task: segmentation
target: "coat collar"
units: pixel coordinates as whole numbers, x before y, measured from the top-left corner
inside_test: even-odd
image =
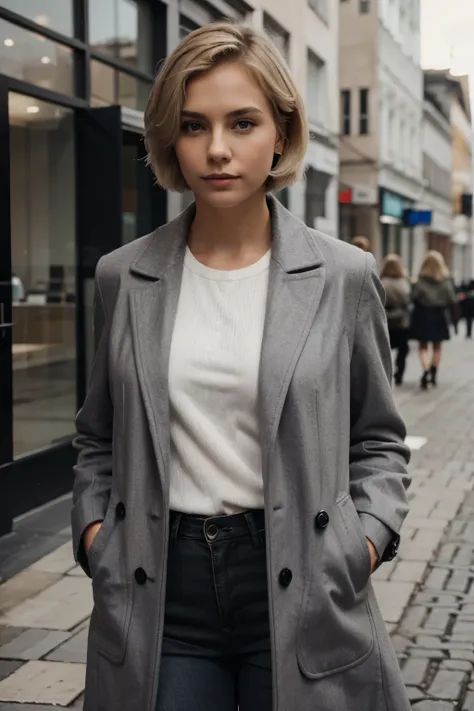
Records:
[[[271,215],[272,231],[272,258],[288,273],[308,270],[324,264],[324,258],[315,241],[305,224],[293,215],[272,195],[267,195],[267,201]],[[195,214],[195,207],[194,203],[175,219],[153,233],[145,248],[131,265],[131,270],[138,275],[159,280],[168,269],[183,260],[190,227]]]

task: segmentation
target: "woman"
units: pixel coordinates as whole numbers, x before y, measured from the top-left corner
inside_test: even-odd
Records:
[[[384,260],[381,271],[381,279],[386,295],[385,307],[387,318],[391,348],[397,350],[396,363],[396,368],[394,379],[396,385],[402,384],[406,361],[409,350],[408,341],[408,329],[410,321],[409,309],[410,303],[410,284],[405,274],[401,258],[396,254],[389,254]]]
[[[292,183],[298,177],[307,146],[306,111],[281,56],[271,43],[252,29],[221,23],[196,30],[167,58],[155,82],[146,111],[146,141],[153,170],[164,189],[193,190],[195,203],[173,222],[101,259],[97,268],[97,352],[87,398],[77,420],[79,458],[75,471],[73,523],[76,557],[92,578],[95,603],[89,637],[85,711],[262,711],[407,710],[409,706],[395,655],[372,590],[370,574],[379,563],[394,557],[407,508],[405,428],[393,403],[390,382],[391,364],[380,285],[371,256],[308,228],[267,193]]]
[[[427,251],[421,266],[418,281],[414,284],[412,296],[414,305],[410,329],[410,337],[419,341],[419,353],[423,372],[420,383],[422,389],[426,390],[429,384],[436,386],[437,382],[437,371],[440,363],[442,347],[442,342],[450,338],[447,313],[456,301],[456,295],[443,256],[435,250]],[[430,360],[429,347],[432,343],[432,355]]]

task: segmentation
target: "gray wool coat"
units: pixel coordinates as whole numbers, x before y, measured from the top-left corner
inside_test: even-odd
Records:
[[[391,388],[391,361],[381,287],[372,257],[358,249],[309,229],[270,196],[273,239],[268,299],[261,359],[259,399],[267,539],[266,548],[273,671],[273,711],[408,711],[409,705],[394,652],[373,592],[366,536],[371,538],[379,551],[394,550],[407,508],[406,496],[408,451],[404,443],[405,429],[394,404]],[[167,568],[170,441],[168,398],[169,352],[179,293],[186,240],[194,209],[193,205],[176,220],[100,259],[96,277],[96,317],[97,351],[87,397],[77,417],[77,460],[72,518],[75,556],[92,579],[94,605],[89,634],[85,711],[154,711],[159,675]],[[81,537],[89,523],[105,520],[86,558]]]

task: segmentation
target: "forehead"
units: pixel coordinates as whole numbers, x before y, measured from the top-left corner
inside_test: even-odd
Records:
[[[268,111],[270,107],[267,98],[249,69],[237,62],[227,62],[195,77],[186,86],[186,97],[183,109],[204,113],[229,113],[245,106],[254,106],[263,111]]]

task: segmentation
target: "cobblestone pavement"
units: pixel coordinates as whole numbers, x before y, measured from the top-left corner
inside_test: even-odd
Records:
[[[448,345],[441,370],[439,387],[422,393],[418,386],[419,370],[416,353],[411,353],[405,386],[396,390],[396,399],[408,426],[413,445],[421,448],[414,451],[411,468],[413,484],[410,490],[411,510],[404,529],[400,554],[394,562],[382,566],[373,579],[385,621],[391,632],[415,711],[474,711],[474,343],[466,343],[460,336]],[[0,711],[45,711],[60,707],[81,709],[84,684],[87,627],[92,604],[90,581],[73,564],[70,543],[67,542],[0,586]]]

